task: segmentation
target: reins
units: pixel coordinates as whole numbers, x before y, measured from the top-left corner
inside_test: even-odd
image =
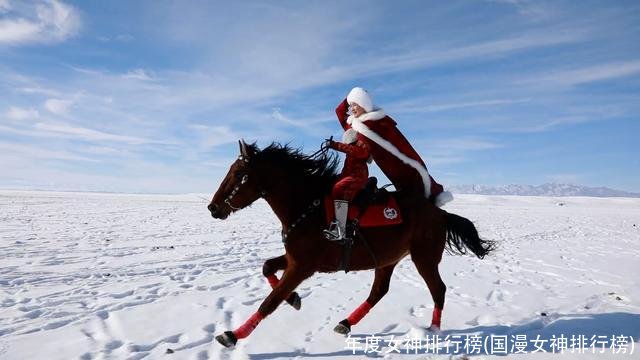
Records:
[[[319,147],[321,148],[312,154],[307,156],[309,158],[315,158],[323,156],[325,156],[329,149],[329,147],[324,143]]]

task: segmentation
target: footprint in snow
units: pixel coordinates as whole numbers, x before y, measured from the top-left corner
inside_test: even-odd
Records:
[[[102,311],[98,311],[96,314],[99,318],[103,320],[107,320],[109,317],[109,312],[104,310],[100,310]]]
[[[216,302],[216,308],[221,310],[223,309],[226,302],[227,301],[225,297],[220,297]]]
[[[25,314],[24,317],[31,319],[35,319],[39,317],[43,314],[43,311],[39,310],[34,310]]]
[[[392,331],[398,327],[400,325],[396,323],[392,324],[391,324],[382,329],[381,333],[388,333]]]
[[[108,295],[114,298],[119,299],[127,297],[133,295],[134,291],[132,290],[121,293],[116,293]]]
[[[415,317],[422,318],[426,316],[427,310],[426,306],[422,305],[418,305],[420,306],[413,306],[411,309],[411,315]]]
[[[112,341],[111,341],[104,346],[104,352],[108,354],[117,349],[123,346],[123,342],[118,340],[114,340]]]

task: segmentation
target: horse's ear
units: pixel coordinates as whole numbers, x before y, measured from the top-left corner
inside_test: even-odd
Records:
[[[240,141],[239,139],[240,153],[244,158],[249,158],[249,153],[248,146],[242,138]]]

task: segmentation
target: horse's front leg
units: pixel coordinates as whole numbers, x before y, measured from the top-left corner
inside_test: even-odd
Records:
[[[275,288],[280,281],[275,273],[280,270],[284,270],[287,266],[287,259],[285,255],[280,256],[266,260],[263,266],[263,274],[272,288]],[[298,311],[301,307],[301,298],[297,292],[292,292],[287,297],[285,301]]]
[[[290,266],[286,269],[282,278],[267,297],[262,303],[257,311],[242,325],[233,331],[227,331],[220,335],[216,336],[216,340],[225,347],[232,347],[236,344],[238,340],[248,337],[261,321],[274,311],[281,302],[304,280],[313,274],[313,271],[308,271],[295,267]]]
[[[381,268],[375,270],[375,275],[373,284],[368,298],[345,319],[339,322],[339,323],[334,329],[335,332],[345,335],[349,334],[351,331],[351,327],[359,322],[371,309],[374,306],[385,296],[389,289],[390,280],[396,264],[394,264]]]

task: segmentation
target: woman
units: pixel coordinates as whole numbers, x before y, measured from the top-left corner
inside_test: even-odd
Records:
[[[330,240],[340,241],[345,239],[346,226],[349,204],[360,190],[366,185],[368,177],[368,166],[367,162],[370,157],[370,154],[368,146],[362,137],[353,131],[344,133],[342,143],[331,140],[327,140],[328,147],[346,154],[342,171],[332,191],[332,197],[334,201],[335,216],[335,220],[325,232],[325,237]]]
[[[337,116],[345,132],[357,132],[359,137],[365,142],[369,149],[372,157],[384,173],[399,191],[410,192],[420,194],[434,202],[439,207],[454,199],[452,193],[443,190],[443,186],[434,181],[428,172],[425,163],[396,126],[396,122],[392,118],[385,114],[383,109],[375,107],[371,97],[364,88],[356,87],[349,92],[347,97],[336,109]],[[351,108],[351,115],[347,114]]]

